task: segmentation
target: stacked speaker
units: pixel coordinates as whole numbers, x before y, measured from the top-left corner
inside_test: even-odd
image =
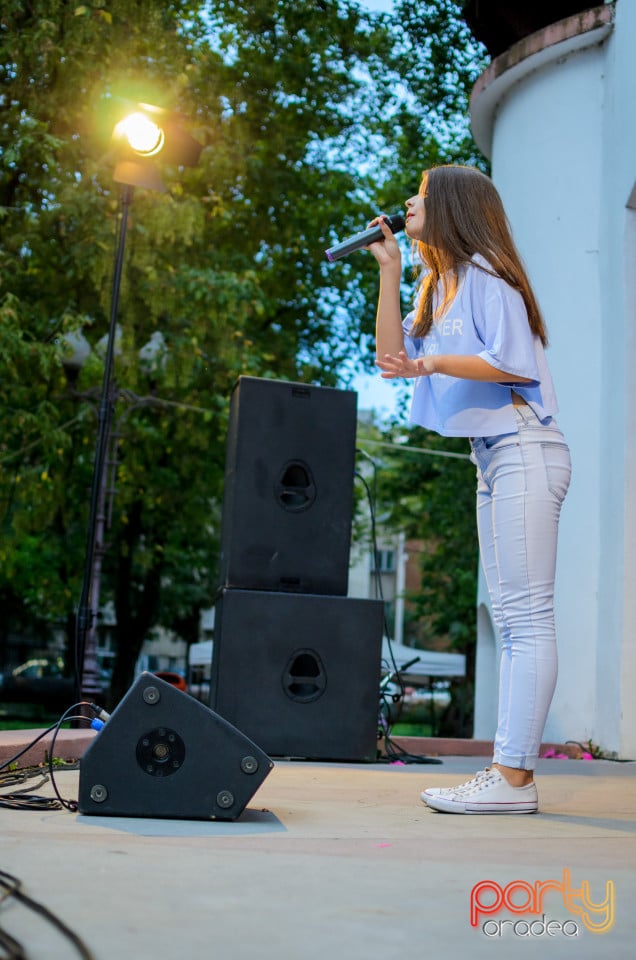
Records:
[[[221,548],[221,586],[216,605],[210,707],[253,740],[269,755],[331,760],[375,760],[383,611],[383,602],[347,597],[355,464],[356,392],[260,378],[240,377],[232,393],[227,443]]]

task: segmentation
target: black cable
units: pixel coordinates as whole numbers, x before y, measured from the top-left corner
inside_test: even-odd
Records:
[[[4,952],[2,955],[2,960],[28,960],[27,954],[24,951],[21,944],[0,927],[0,947]]]
[[[374,502],[368,483],[361,473],[356,472],[355,475],[363,485],[367,496],[371,526],[371,538],[373,554],[373,573],[375,580],[376,597],[384,602],[381,574],[378,564],[378,548],[376,518]],[[386,615],[384,610],[384,630],[389,642],[389,649],[394,670],[396,674],[399,673],[393,654],[391,646],[390,632]]]
[[[0,776],[0,789],[18,784],[23,784],[35,777],[39,777],[40,781],[31,788],[25,787],[6,794],[0,794],[0,807],[11,809],[34,809],[45,811],[60,809],[60,804],[55,800],[35,795],[29,792],[30,789],[37,789],[44,785],[50,779],[48,774],[43,773],[41,767],[29,767]]]
[[[72,708],[62,716],[58,723],[52,738],[48,758],[48,767],[49,775],[53,789],[58,801],[64,809],[74,812],[78,811],[78,802],[74,800],[70,801],[66,801],[61,795],[56,784],[53,764],[54,760],[54,747],[57,736],[63,722],[81,719],[88,719],[81,715],[74,716],[70,715]]]
[[[0,888],[3,892],[0,902],[12,897],[47,921],[69,940],[84,960],[94,960],[94,956],[80,937],[72,930],[55,914],[46,907],[23,892],[21,880],[0,869]],[[12,937],[5,930],[0,930],[0,943],[11,951],[6,955],[11,960],[28,960],[28,956],[21,944]]]
[[[378,566],[378,548],[375,503],[375,492],[372,496],[367,480],[359,471],[354,474],[360,480],[366,492],[371,525],[371,538],[373,557],[373,572],[376,588],[376,597],[384,603],[381,572]],[[386,606],[383,605],[383,619],[384,633],[386,637],[394,676],[400,689],[398,700],[392,698],[393,703],[400,701],[400,709],[404,698],[405,690],[394,654],[391,641],[391,636],[386,614]],[[363,451],[356,451],[363,454],[372,462],[374,469],[374,491],[376,486],[375,475],[375,462]],[[383,702],[387,703],[386,696],[382,695]],[[391,667],[387,666],[387,672],[391,672]]]
[[[79,701],[68,708],[59,720],[41,733],[35,738],[25,747],[12,757],[0,764],[0,771],[14,763],[37,744],[40,740],[59,727],[62,722],[65,722],[68,713],[82,706],[89,706],[98,716],[101,709],[99,706],[88,701]],[[81,719],[88,720],[86,716]]]
[[[0,807],[13,810],[35,810],[41,812],[48,812],[60,809],[60,804],[55,800],[37,795],[24,794],[16,798],[15,795],[10,794],[0,797]]]
[[[26,753],[42,739],[54,730],[57,724],[54,724],[40,734],[19,752],[9,759],[0,764],[0,771],[9,766],[16,761]]]
[[[393,763],[399,761],[405,764],[442,764],[443,760],[438,757],[433,757],[426,755],[412,754],[405,750],[391,738],[388,732],[385,736],[385,756],[377,758],[379,762]]]
[[[43,783],[50,779],[56,799],[26,793],[23,789],[6,794],[0,794],[0,806],[11,809],[48,811],[63,808],[75,813],[78,808],[77,801],[67,801],[61,795],[56,784],[54,768],[54,753],[55,741],[63,723],[72,721],[81,720],[88,722],[88,718],[83,715],[76,715],[72,712],[83,706],[88,706],[98,715],[103,710],[98,705],[85,701],[80,701],[67,709],[56,723],[43,732],[14,756],[0,765],[0,771],[8,767],[26,753],[47,734],[53,732],[50,747],[48,753],[48,775],[44,777]],[[17,778],[22,771],[10,771],[7,778]],[[4,776],[0,781],[0,787],[11,785]],[[23,782],[29,777],[25,774],[19,782]],[[41,770],[37,768],[40,775]]]

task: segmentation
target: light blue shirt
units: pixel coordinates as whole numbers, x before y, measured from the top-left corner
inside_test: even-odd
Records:
[[[516,393],[523,397],[542,421],[549,419],[558,409],[552,380],[540,338],[531,332],[522,296],[503,280],[479,268],[476,264],[489,265],[477,255],[470,264],[460,269],[458,293],[442,318],[437,320],[425,338],[410,336],[415,310],[404,318],[405,349],[410,359],[435,354],[476,355],[503,372],[527,378],[533,383],[488,382],[464,379],[438,374],[415,379],[410,421],[445,436],[487,437],[518,431],[510,392],[513,386]]]

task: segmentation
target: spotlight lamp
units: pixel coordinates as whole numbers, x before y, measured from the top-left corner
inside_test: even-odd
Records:
[[[129,146],[132,151],[142,157],[153,157],[160,153],[165,144],[165,132],[148,115],[138,111],[127,116],[114,127],[113,140],[124,140]]]
[[[197,166],[202,147],[184,128],[178,115],[162,108],[145,103],[127,104],[126,111],[115,124],[112,135],[117,157],[114,179],[120,183],[157,190],[165,190],[155,163],[180,166]]]

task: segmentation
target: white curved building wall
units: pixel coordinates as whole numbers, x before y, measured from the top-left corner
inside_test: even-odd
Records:
[[[550,334],[549,358],[560,403],[559,420],[573,451],[573,481],[562,514],[556,608],[560,658],[559,680],[544,740],[592,740],[607,752],[636,758],[636,371],[636,209],[636,190],[630,199],[636,180],[636,55],[632,40],[636,37],[636,1],[617,0],[614,26],[559,43],[532,55],[473,95],[473,125],[479,145],[491,158],[493,179],[502,195],[516,239],[542,307]],[[481,583],[474,736],[480,738],[493,736],[491,635],[483,626],[483,604],[488,602]]]

